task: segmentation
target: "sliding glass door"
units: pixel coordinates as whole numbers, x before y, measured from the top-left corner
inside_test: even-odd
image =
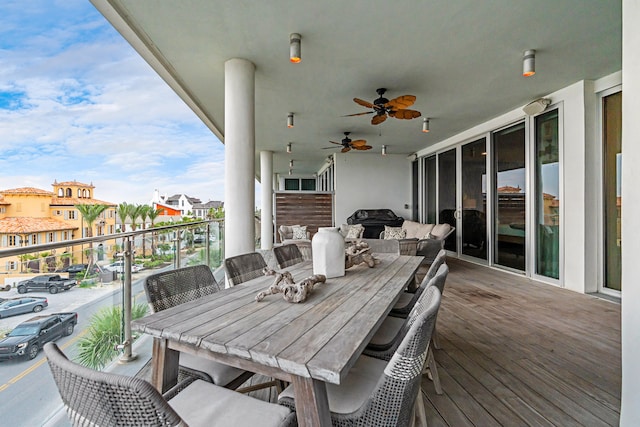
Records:
[[[456,149],[454,148],[438,155],[438,207],[439,211],[438,220],[439,223],[447,223],[456,228],[457,215],[456,194],[457,185],[456,184],[457,170]],[[455,252],[457,251],[456,238],[456,234],[452,233],[447,239],[445,243],[445,249]]]
[[[486,137],[466,144],[461,147],[461,188],[462,204],[461,239],[461,254],[484,260],[487,260],[487,193],[486,189],[487,183],[487,160]]]
[[[526,268],[527,247],[526,236],[526,209],[527,205],[526,188],[526,169],[525,124],[523,122],[493,133],[493,157],[494,183],[493,187],[494,201],[494,248],[493,263],[499,265],[524,272]]]

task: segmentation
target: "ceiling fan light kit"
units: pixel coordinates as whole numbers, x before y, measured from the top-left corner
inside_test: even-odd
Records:
[[[525,50],[523,57],[523,77],[527,77],[531,76],[535,74],[535,56],[536,50]]]
[[[289,113],[287,119],[287,127],[289,128],[293,128],[294,126],[294,113]]]
[[[290,62],[297,63],[301,62],[301,35],[298,33],[291,33],[290,36]]]

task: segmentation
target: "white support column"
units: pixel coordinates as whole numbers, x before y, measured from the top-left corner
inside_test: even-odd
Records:
[[[640,392],[640,265],[637,261],[640,256],[640,194],[637,184],[640,180],[640,146],[637,141],[640,130],[640,123],[637,119],[640,108],[640,59],[637,52],[640,48],[640,32],[637,23],[640,18],[640,4],[635,0],[623,0],[622,5],[622,141],[622,323],[622,392],[620,426],[640,426],[640,408],[638,396]]]
[[[254,220],[255,200],[255,69],[254,64],[244,59],[234,58],[225,62],[225,203],[225,257],[230,257],[241,254],[255,251],[255,224]]]
[[[272,191],[273,185],[273,152],[269,151],[260,151],[261,183],[261,249],[267,250],[273,248],[273,195]]]

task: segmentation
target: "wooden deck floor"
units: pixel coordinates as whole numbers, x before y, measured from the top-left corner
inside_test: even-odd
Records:
[[[531,281],[522,277],[457,260],[449,259],[450,273],[447,280],[437,325],[442,350],[434,350],[444,393],[436,396],[432,382],[423,378],[423,393],[429,426],[583,426],[618,425],[620,405],[621,373],[620,305],[591,296],[584,295]]]
[[[438,318],[437,329],[442,349],[434,351],[444,393],[436,396],[431,380],[423,379],[423,396],[429,427],[500,426],[617,426],[619,418],[621,383],[620,305],[591,296],[580,294],[531,281],[520,276],[453,259],[447,259],[450,270]],[[271,402],[277,402],[277,391],[272,388],[251,392],[252,396]],[[264,377],[256,375],[246,385],[264,382]]]

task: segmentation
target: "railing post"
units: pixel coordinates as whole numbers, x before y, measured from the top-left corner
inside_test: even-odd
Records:
[[[138,357],[132,353],[132,332],[131,328],[132,314],[132,265],[133,255],[132,246],[130,238],[127,238],[125,242],[124,253],[124,271],[123,294],[123,318],[124,340],[122,347],[123,352],[120,357],[119,362],[122,363],[127,363],[134,360]]]
[[[175,245],[175,249],[176,247],[174,260],[175,266],[174,264],[174,269],[176,269],[180,268],[181,259],[180,254],[180,248],[181,242],[180,235],[181,231],[176,232]]]
[[[210,253],[210,248],[211,244],[210,237],[210,223],[207,223],[206,228],[205,239],[205,257],[206,259],[205,264],[209,267],[211,268]]]

